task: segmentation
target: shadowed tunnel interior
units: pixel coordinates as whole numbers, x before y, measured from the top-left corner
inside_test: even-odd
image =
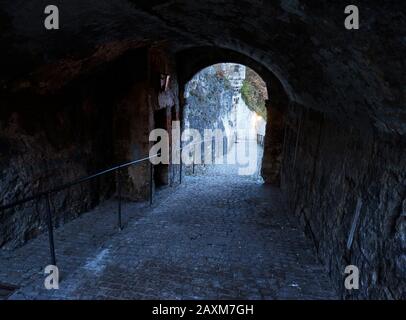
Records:
[[[354,1],[362,13],[359,31],[344,28],[344,6],[341,2],[313,1],[176,1],[85,0],[53,1],[60,11],[60,30],[45,30],[43,9],[49,3],[41,0],[0,2],[0,71],[0,205],[4,205],[118,164],[148,156],[152,143],[147,139],[151,130],[158,127],[172,130],[172,121],[183,120],[185,84],[203,68],[222,62],[238,63],[251,68],[265,81],[268,93],[266,135],[261,173],[266,183],[281,191],[287,205],[285,214],[298,223],[315,249],[318,260],[327,271],[330,281],[341,298],[370,299],[405,299],[406,282],[406,161],[405,152],[406,116],[404,82],[405,62],[405,9],[401,1]],[[53,194],[52,205],[54,227],[60,228],[80,215],[118,196],[117,181],[121,181],[120,195],[127,201],[142,203],[159,184],[171,186],[165,192],[182,188],[183,168],[178,164],[170,164],[155,172],[155,183],[151,186],[149,162],[145,162]],[[46,202],[30,202],[0,212],[0,248],[11,253],[47,231]],[[356,265],[360,271],[360,288],[356,291],[345,290],[344,271],[347,265]],[[161,80],[167,76],[169,84],[163,88]],[[249,194],[255,194],[253,185]]]

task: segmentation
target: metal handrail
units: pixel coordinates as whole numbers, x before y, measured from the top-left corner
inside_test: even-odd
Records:
[[[47,215],[47,224],[48,230],[51,261],[52,265],[56,265],[56,260],[54,240],[51,207],[51,195],[58,192],[71,187],[75,185],[83,183],[104,175],[151,159],[161,155],[161,153],[157,153],[157,154],[128,162],[101,171],[88,176],[77,179],[48,190],[33,195],[6,205],[0,206],[0,211],[3,211],[24,204],[24,203],[45,197],[46,201]],[[121,208],[121,178],[117,176],[118,209],[118,226],[119,230],[122,230]],[[149,201],[151,206],[153,202],[153,188],[152,184],[153,176],[153,166],[150,162],[150,190]],[[188,148],[194,145],[203,143],[207,141],[213,141],[213,138],[196,142],[183,147],[176,148],[175,151],[179,151],[185,148]],[[182,167],[182,161],[180,156],[180,164]]]
[[[34,200],[38,200],[45,196],[46,201],[47,219],[47,223],[51,261],[51,265],[56,265],[55,245],[54,242],[53,225],[51,209],[51,195],[58,192],[71,187],[75,185],[83,183],[112,172],[114,172],[126,167],[157,157],[159,153],[152,156],[124,163],[88,176],[77,179],[68,183],[63,184],[54,188],[41,192],[12,203],[6,205],[0,206],[0,212],[23,204]],[[119,201],[118,206],[118,226],[119,230],[122,230],[121,207],[121,187],[120,178],[118,177],[117,185],[118,197]],[[152,204],[152,186],[150,189],[150,204]],[[152,179],[152,163],[150,169],[150,179]]]
[[[264,135],[257,133],[257,142],[260,146],[264,146],[264,137],[265,139]]]
[[[128,162],[101,171],[85,177],[80,178],[75,180],[61,185],[52,189],[46,190],[48,191],[43,191],[31,196],[14,202],[9,204],[0,206],[0,211],[6,210],[11,208],[47,195],[50,194],[55,193],[81,183],[83,183],[98,177],[117,170],[154,158],[160,155],[158,152],[157,154]],[[177,148],[177,151],[194,145],[203,143],[209,141],[213,140],[201,140],[201,141],[182,147]]]
[[[49,194],[55,193],[81,183],[86,182],[93,179],[106,174],[132,165],[138,163],[151,159],[159,155],[160,154],[156,154],[156,155],[124,163],[116,166],[96,173],[89,176],[83,177],[67,183],[61,185],[52,189],[38,193],[34,195],[6,205],[0,206],[0,210],[3,211],[30,201],[40,198]]]

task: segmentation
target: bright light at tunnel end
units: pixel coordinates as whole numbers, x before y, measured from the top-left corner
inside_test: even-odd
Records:
[[[257,133],[254,126],[247,130],[238,129],[226,131],[218,129],[207,129],[201,130],[190,128],[185,129],[181,132],[179,121],[173,121],[171,132],[160,128],[152,130],[149,135],[149,141],[153,143],[149,153],[149,160],[153,165],[164,164],[179,164],[190,165],[194,164],[217,165],[234,165],[238,166],[238,175],[252,175],[257,171],[258,155],[258,150]],[[203,130],[203,137],[201,133]]]

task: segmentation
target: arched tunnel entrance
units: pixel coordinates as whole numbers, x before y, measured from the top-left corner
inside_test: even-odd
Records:
[[[362,28],[350,31],[344,27],[342,3],[315,1],[244,2],[230,1],[136,1],[118,0],[114,2],[89,0],[84,2],[72,1],[64,5],[62,30],[45,31],[38,12],[23,0],[19,6],[3,3],[0,9],[1,27],[0,39],[8,45],[1,51],[0,98],[0,283],[0,298],[190,298],[247,298],[270,299],[286,298],[405,299],[406,242],[405,237],[405,118],[403,85],[404,45],[397,32],[404,29],[404,11],[400,2],[382,5],[374,1],[361,1],[360,6],[372,16],[363,21]],[[188,146],[180,135],[193,121],[185,113],[190,105],[187,85],[197,73],[207,67],[226,62],[245,66],[257,73],[266,84],[266,123],[261,175],[265,183],[211,175],[188,175],[189,165],[175,157]],[[45,291],[39,270],[49,263],[56,264],[66,276],[59,292]],[[167,131],[167,153],[151,153],[158,140],[150,135],[155,128]],[[347,266],[355,266],[359,271],[359,289],[350,291],[345,283]],[[150,159],[168,156],[169,162],[154,164]],[[178,127],[180,122],[180,134],[168,134]],[[132,278],[120,277],[130,273]]]
[[[180,87],[181,109],[188,103],[181,97],[186,95],[184,89],[192,79],[200,71],[210,66],[220,64],[225,61],[238,65],[246,66],[262,80],[265,86],[262,90],[267,91],[263,96],[266,112],[262,116],[266,116],[266,131],[264,134],[267,138],[263,140],[263,147],[264,151],[260,162],[260,175],[266,182],[276,186],[280,186],[284,132],[285,128],[284,115],[289,104],[289,98],[279,79],[267,68],[257,61],[244,54],[232,50],[215,47],[195,47],[197,48],[188,49],[178,53],[176,58],[177,62]]]
[[[185,86],[184,104],[181,108],[182,118],[182,128],[198,135],[203,142],[196,159],[185,170],[185,174],[194,174],[198,172],[202,174],[239,174],[253,177],[259,181],[263,181],[261,174],[261,169],[263,160],[267,115],[266,105],[268,98],[266,84],[255,71],[241,64],[229,63],[219,63],[200,70]]]
[[[153,46],[128,51],[85,80],[88,86],[86,100],[78,114],[88,113],[90,122],[94,101],[105,101],[104,111],[112,115],[110,148],[114,151],[114,162],[125,163],[110,176],[101,171],[100,180],[79,179],[79,184],[48,193],[47,203],[40,199],[33,209],[40,211],[48,206],[53,213],[52,222],[57,226],[52,247],[55,255],[53,259],[75,284],[73,292],[67,287],[57,293],[66,298],[79,294],[102,297],[107,291],[86,289],[92,281],[105,282],[106,277],[116,277],[124,288],[125,284],[111,272],[119,263],[123,266],[139,265],[132,272],[138,288],[133,297],[150,297],[253,298],[260,299],[314,297],[334,298],[337,294],[329,288],[329,278],[318,276],[317,286],[312,284],[312,278],[304,282],[306,268],[322,268],[311,252],[312,244],[289,222],[283,198],[279,190],[282,136],[274,133],[280,131],[283,124],[271,104],[279,87],[260,66],[240,54],[234,58],[228,50],[219,50],[215,60],[228,58],[247,63],[261,72],[260,77],[254,70],[237,63],[217,64],[202,73],[195,84],[193,77],[183,83],[176,79],[188,79],[182,71],[189,66],[165,54],[165,47]],[[221,142],[228,142],[221,147],[219,156],[228,156],[240,143],[245,154],[247,141],[255,146],[255,157],[260,146],[263,166],[260,173],[257,159],[252,172],[241,174],[237,171],[218,170],[214,161],[212,174],[187,174],[188,165],[174,162],[151,164],[147,155],[154,157],[153,146],[166,139],[150,138],[155,128],[167,133],[169,151],[176,151],[175,141],[179,138],[169,133],[180,119],[182,131],[195,127],[197,132],[207,129],[222,129]],[[16,258],[4,259],[3,269],[13,269],[21,257],[44,241],[43,237],[29,236],[21,242],[19,230],[7,242]],[[95,186],[105,190],[105,196],[91,206],[92,211],[72,220],[70,200],[80,201],[86,193],[99,194]],[[53,294],[37,286],[31,294],[17,276],[11,280],[20,287],[11,297],[43,295],[49,299]],[[256,113],[248,108],[250,91],[244,92],[244,85],[262,94]],[[84,241],[89,252],[72,264],[66,264],[66,259],[78,254],[79,241]],[[280,268],[280,263],[292,268],[283,282],[269,283],[276,274],[287,274]],[[81,78],[71,83],[70,96],[85,84]],[[120,253],[114,249],[124,236],[128,240]],[[209,95],[198,97],[197,89],[208,86]],[[202,109],[210,99],[214,99],[212,108],[220,113]],[[203,58],[211,57],[212,50],[200,47]],[[197,285],[187,288],[181,283],[186,277]],[[24,234],[41,231],[30,226],[24,226]],[[274,187],[257,182],[259,174]],[[112,236],[111,229],[116,230],[117,214],[120,231]],[[258,113],[262,113],[262,127],[257,127]],[[103,249],[91,240],[95,237],[103,244]],[[40,265],[46,252],[33,262]],[[200,80],[205,79],[221,86],[215,87]],[[109,92],[109,100],[100,96],[100,92]],[[80,277],[77,268],[85,270],[86,277]],[[298,263],[305,267],[300,271],[293,267]],[[126,161],[136,161],[135,165],[125,165]],[[285,245],[291,241],[297,242],[296,246]],[[187,147],[188,141],[184,139],[182,149]],[[144,200],[149,200],[151,206],[145,206]],[[146,293],[147,288],[153,288],[153,293]],[[111,91],[99,91],[107,86]],[[224,270],[215,276],[214,270]],[[245,83],[247,73],[251,82]],[[175,281],[181,288],[171,286]],[[27,202],[26,210],[33,208]],[[257,135],[268,136],[259,140]],[[66,257],[60,252],[70,252]],[[67,217],[67,221],[62,221],[61,216]],[[189,99],[194,94],[196,101]],[[202,105],[193,105],[198,100]],[[124,294],[128,288],[117,294]]]

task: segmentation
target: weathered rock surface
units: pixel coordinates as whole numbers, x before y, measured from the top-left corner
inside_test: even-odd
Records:
[[[376,129],[365,123],[360,123],[355,126],[343,126],[319,113],[298,107],[291,107],[287,123],[282,178],[282,188],[289,197],[292,209],[302,222],[308,235],[313,239],[320,258],[330,269],[330,275],[334,278],[337,287],[345,298],[405,299],[406,289],[405,236],[406,158],[405,154],[406,146],[404,137],[384,136],[378,135]],[[360,269],[360,289],[351,291],[344,290],[344,268],[352,263]],[[351,228],[354,223],[355,229],[353,240],[349,241]],[[358,202],[360,206],[359,219],[354,218]]]
[[[344,29],[345,5],[341,2],[327,2],[323,0],[302,1],[240,1],[228,0],[219,2],[211,1],[138,1],[75,0],[60,4],[61,28],[59,32],[48,32],[43,26],[44,17],[43,10],[48,3],[42,0],[29,1],[19,0],[11,2],[2,0],[0,12],[2,31],[0,41],[6,49],[1,51],[1,88],[7,88],[12,80],[25,77],[38,67],[69,57],[72,64],[79,64],[102,46],[123,41],[136,41],[148,39],[168,41],[176,52],[193,47],[204,46],[221,47],[239,52],[262,64],[280,79],[291,100],[338,117],[346,121],[355,117],[362,118],[368,117],[373,125],[386,132],[406,134],[404,96],[401,84],[405,67],[405,42],[401,31],[406,29],[405,9],[402,1],[358,0],[361,16],[360,29],[354,32]]]
[[[15,200],[38,190],[43,190],[76,177],[143,153],[149,146],[145,136],[154,125],[153,112],[164,105],[173,120],[179,118],[178,90],[201,68],[224,61],[244,64],[255,70],[267,83],[269,93],[267,137],[265,141],[264,171],[268,181],[282,186],[296,215],[301,219],[344,298],[405,298],[406,255],[405,250],[405,157],[406,115],[404,85],[406,16],[403,1],[361,0],[357,2],[361,13],[360,30],[347,31],[344,27],[344,4],[339,1],[196,1],[71,0],[60,3],[61,30],[49,32],[43,26],[45,0],[0,1],[0,104],[0,204]],[[0,245],[14,246],[44,230],[44,203],[37,214],[33,205],[0,213]],[[114,192],[114,180],[108,179],[55,195],[55,222],[68,219]],[[127,196],[146,198],[148,168],[125,172]],[[358,293],[350,293],[343,288],[343,267],[350,263],[357,265],[361,270],[362,283]],[[172,74],[171,93],[159,94],[156,80],[163,74]],[[163,57],[146,52],[158,41],[166,41]],[[358,204],[362,202],[358,219],[353,218]],[[269,89],[279,87],[284,94],[280,96]],[[352,224],[355,229],[353,240],[349,235]]]
[[[185,127],[199,130],[203,139],[204,136],[204,129],[219,129],[223,132],[225,127],[234,125],[226,123],[232,119],[228,119],[231,115],[233,104],[233,89],[227,75],[222,72],[220,66],[218,65],[206,68],[197,73],[186,86],[185,93],[186,103],[184,109],[185,123]]]

